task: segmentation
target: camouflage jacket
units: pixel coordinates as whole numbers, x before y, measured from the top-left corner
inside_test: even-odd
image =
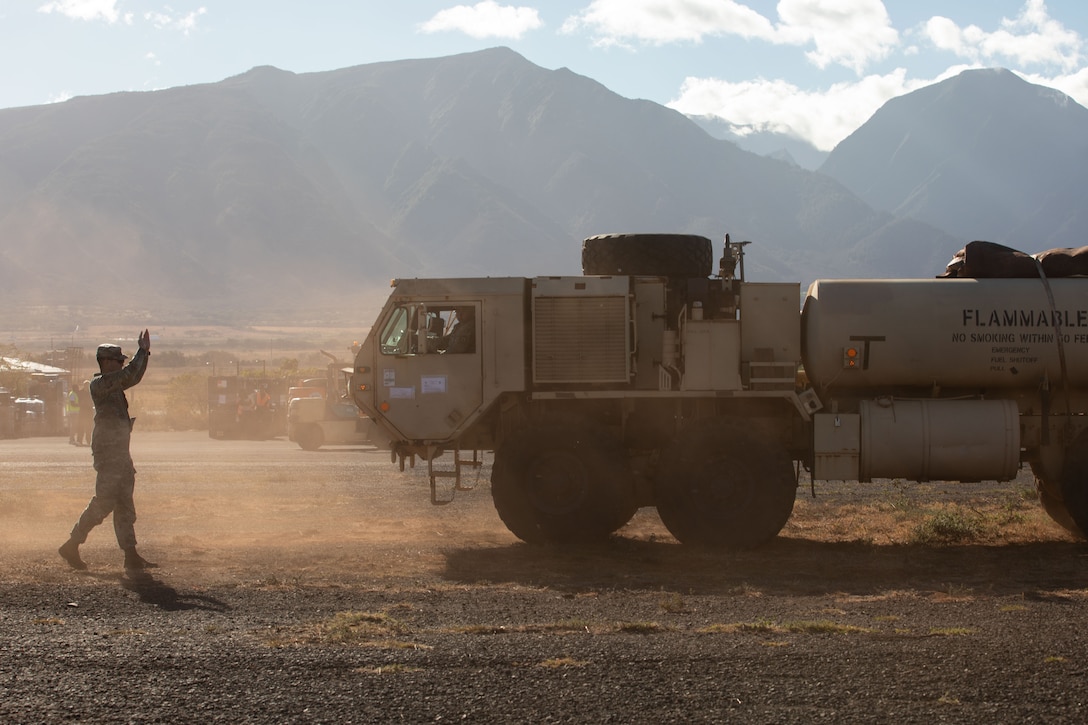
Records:
[[[90,384],[90,390],[95,410],[95,425],[92,437],[92,451],[96,464],[108,458],[128,458],[129,444],[133,420],[129,416],[128,401],[124,391],[138,384],[143,378],[150,354],[139,348],[131,360],[119,371],[95,375]]]

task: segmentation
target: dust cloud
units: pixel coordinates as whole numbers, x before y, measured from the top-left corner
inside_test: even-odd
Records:
[[[473,492],[458,492],[453,505],[431,506],[425,466],[400,472],[384,449],[329,447],[309,453],[282,439],[263,441],[217,441],[202,433],[137,433],[133,436],[132,453],[136,468],[137,534],[143,556],[160,563],[165,571],[220,584],[260,580],[327,581],[415,577],[444,566],[443,551],[449,547],[507,545],[517,542],[494,513],[487,484],[489,470],[469,474],[481,487]],[[35,438],[0,441],[3,452],[0,474],[0,571],[25,570],[24,563],[34,562],[61,573],[65,567],[56,552],[93,493],[94,478],[89,449],[69,446],[64,438]],[[93,531],[81,551],[92,570],[119,570],[121,559],[109,518]]]
[[[161,565],[161,576],[176,587],[293,587],[320,586],[405,589],[484,585],[541,586],[581,590],[642,588],[728,594],[738,587],[797,593],[829,587],[862,594],[958,581],[986,587],[1067,586],[1082,579],[1078,543],[1024,496],[1031,482],[897,486],[855,483],[821,487],[814,501],[802,487],[792,519],[777,539],[752,552],[720,552],[678,545],[651,509],[644,509],[607,544],[582,547],[532,547],[519,542],[496,516],[489,491],[490,457],[463,481],[477,490],[456,493],[450,505],[432,506],[425,465],[399,472],[386,451],[370,447],[326,447],[310,453],[281,438],[263,441],[212,440],[204,433],[139,432],[131,443],[136,469],[137,534],[143,556]],[[64,437],[0,440],[0,577],[5,581],[70,581],[73,574],[56,553],[93,492],[94,477],[89,450],[68,445]],[[913,542],[911,531],[928,513],[953,505],[995,525],[984,538],[949,548]],[[120,576],[122,559],[108,518],[80,549],[92,576]],[[1023,567],[1028,580],[1009,579],[1007,572]],[[1031,562],[1050,562],[1044,572]]]

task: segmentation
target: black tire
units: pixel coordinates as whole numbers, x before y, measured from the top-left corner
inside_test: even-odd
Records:
[[[1067,450],[1062,469],[1060,490],[1064,508],[1079,530],[1081,537],[1088,536],[1088,431],[1083,431]]]
[[[681,543],[738,549],[752,548],[767,542],[778,534],[791,515],[796,495],[796,481],[790,456],[781,444],[762,440],[732,421],[717,419],[696,422],[685,431],[663,455],[655,482],[655,500],[661,520]]]
[[[584,240],[582,250],[582,266],[584,275],[645,275],[675,277],[707,277],[712,274],[713,260],[713,246],[710,240],[704,236],[681,234],[610,234],[591,237]]]
[[[1079,536],[1084,536],[1067,509],[1061,493],[1061,487],[1059,483],[1053,483],[1036,474],[1035,479],[1036,488],[1041,506],[1050,518],[1060,526],[1070,532]]]
[[[309,424],[300,429],[297,435],[297,440],[300,447],[304,450],[311,451],[315,451],[321,448],[324,443],[324,433],[320,426],[316,424]]]
[[[512,533],[527,543],[540,544],[580,543],[603,540],[629,520],[636,510],[631,476],[621,447],[613,437],[593,425],[558,419],[535,422],[510,435],[496,451],[491,480],[493,501],[500,518]]]

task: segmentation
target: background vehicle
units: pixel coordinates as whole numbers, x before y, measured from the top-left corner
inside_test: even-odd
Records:
[[[813,481],[900,478],[911,480],[1010,480],[1027,461],[1037,476],[1041,501],[1052,518],[1073,532],[1088,532],[1088,282],[1082,278],[815,281],[799,315],[800,285],[745,281],[742,243],[726,240],[716,275],[711,276],[713,245],[703,236],[658,234],[593,236],[583,242],[583,277],[400,279],[357,356],[351,386],[354,400],[391,439],[394,458],[427,460],[433,501],[440,502],[435,480],[448,475],[460,487],[463,451],[495,450],[491,491],[498,514],[513,533],[529,543],[600,539],[623,525],[638,507],[655,505],[665,525],[682,542],[737,547],[753,547],[777,535],[791,513],[801,466],[811,472]],[[468,307],[479,325],[472,350],[456,355],[439,350],[437,329]],[[452,453],[452,468],[439,469],[444,452]]]
[[[14,398],[13,405],[13,431],[19,436],[35,436],[44,435],[50,432],[47,426],[47,406],[44,400],[34,397]]]
[[[209,376],[208,382],[209,437],[219,439],[239,439],[262,440],[283,435],[286,429],[286,413],[290,380],[278,377],[235,375],[231,376]]]
[[[325,445],[361,445],[370,442],[372,423],[356,406],[348,395],[348,382],[352,369],[329,353],[320,351],[332,360],[327,367],[326,379],[320,380],[305,380],[301,386],[290,388],[287,418],[288,438],[305,450],[316,450]]]

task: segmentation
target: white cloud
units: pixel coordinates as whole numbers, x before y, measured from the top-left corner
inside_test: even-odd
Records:
[[[628,46],[638,42],[659,45],[681,42],[699,43],[708,37],[735,36],[783,45],[814,46],[805,56],[821,69],[834,62],[861,73],[869,62],[884,59],[899,42],[899,34],[893,27],[881,0],[782,0],[777,4],[778,24],[745,5],[731,0],[593,0],[585,10],[567,19],[560,30],[569,34],[585,29],[595,37],[595,44]]]
[[[1059,90],[1069,96],[1079,104],[1088,107],[1088,68],[1082,68],[1071,74],[1049,77],[1033,74],[1017,73],[1023,78],[1029,82]]]
[[[493,0],[483,0],[472,6],[460,5],[440,11],[419,28],[423,33],[434,33],[448,31],[458,31],[475,38],[521,38],[526,32],[537,29],[543,25],[537,10],[529,7],[519,7],[500,5]]]
[[[659,45],[677,42],[701,42],[704,37],[730,34],[748,38],[772,39],[775,33],[772,23],[766,18],[750,8],[729,0],[593,0],[585,10],[567,19],[560,31],[571,34],[584,28],[596,37],[596,43],[600,45],[627,45],[629,40]]]
[[[852,69],[860,75],[870,62],[882,60],[899,44],[899,34],[892,25],[883,3],[878,0],[781,0],[778,5],[778,12],[782,22],[778,27],[776,42],[800,45],[813,44],[816,48],[806,53],[806,57],[815,65],[822,69],[833,63]]]
[[[806,91],[787,81],[759,79],[733,83],[715,78],[688,77],[670,107],[687,114],[717,116],[731,125],[737,134],[771,130],[808,141],[822,150],[829,150],[861,125],[888,100],[951,77],[967,69],[1007,61],[1025,80],[1060,90],[1083,105],[1088,105],[1088,68],[1081,68],[1083,39],[1050,17],[1044,0],[1026,0],[1016,18],[1002,18],[996,30],[986,31],[975,25],[961,27],[947,18],[935,16],[908,37],[913,41],[926,42],[964,58],[968,63],[951,67],[935,78],[910,80],[902,67],[887,74],[862,76],[857,81]],[[860,76],[867,63],[887,57],[895,49],[906,59],[919,55],[918,43],[902,44],[899,33],[893,28],[882,3],[871,0],[780,0],[777,6],[778,20],[772,35],[759,37],[774,43],[813,47],[805,56],[820,69],[834,63],[854,69]],[[668,3],[663,0],[638,0],[637,5],[690,7],[709,0]],[[1063,73],[1047,77],[1025,73],[1022,67],[1060,68]],[[596,24],[597,32],[622,27]],[[590,10],[603,8],[604,1],[591,4]],[[631,33],[614,37],[638,37]]]
[[[924,26],[923,33],[937,48],[948,51],[976,63],[1009,61],[1028,66],[1059,67],[1069,72],[1081,64],[1083,39],[1076,33],[1050,17],[1044,0],[1027,0],[1020,14],[1014,19],[1002,18],[999,29],[991,32],[974,25],[961,27],[947,17],[934,16]]]
[[[152,12],[144,13],[144,19],[160,30],[169,29],[180,30],[183,34],[187,35],[195,29],[200,16],[208,12],[208,8],[199,8],[185,15],[178,15],[172,14],[172,8],[165,8],[166,12]]]
[[[144,19],[151,23],[156,29],[173,29],[178,30],[187,35],[196,28],[197,22],[200,17],[206,14],[207,10],[204,6],[185,15],[175,15],[170,7],[166,7],[163,12],[148,12],[144,14]]]
[[[722,118],[732,126],[735,133],[742,135],[756,131],[771,131],[806,140],[821,150],[828,151],[865,122],[888,100],[954,75],[964,70],[963,66],[949,69],[937,79],[910,81],[906,79],[906,70],[901,68],[885,75],[870,75],[851,83],[840,83],[820,91],[806,91],[784,80],[758,80],[736,83],[710,78],[689,78],[684,81],[679,98],[666,105],[688,115],[710,115]]]
[[[885,103],[894,98],[951,78],[969,69],[985,67],[983,63],[952,65],[934,78],[907,80],[905,69],[900,68],[886,75],[870,75],[851,83],[836,84],[826,89],[806,91],[787,81],[762,79],[733,83],[713,78],[686,78],[678,98],[668,103],[669,107],[688,115],[718,117],[730,125],[733,132],[741,136],[760,131],[771,131],[807,141],[819,149],[829,151],[865,122]],[[1051,76],[1014,71],[1028,82],[1060,91],[1081,105],[1088,107],[1088,68],[1082,68],[1070,74]]]
[[[56,13],[74,19],[89,21],[104,21],[110,25],[120,21],[127,25],[133,25],[136,16],[130,12],[123,13],[118,9],[119,0],[54,0],[39,6],[38,12],[49,14]],[[205,6],[181,16],[167,5],[161,11],[148,11],[143,14],[142,18],[158,29],[176,29],[187,35],[196,27],[198,19],[207,12]]]
[[[102,19],[109,23],[114,23],[121,17],[117,7],[117,0],[55,0],[39,6],[38,11],[46,14],[55,13],[61,14],[74,19],[89,21]]]

